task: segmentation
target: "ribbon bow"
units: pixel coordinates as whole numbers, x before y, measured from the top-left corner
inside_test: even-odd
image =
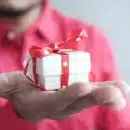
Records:
[[[32,58],[41,57],[43,57],[53,53],[57,53],[63,51],[63,49],[61,49],[61,47],[68,43],[68,44],[71,43],[69,44],[74,43],[76,43],[80,41],[86,37],[87,37],[87,34],[85,30],[83,29],[75,31],[71,34],[71,38],[68,39],[68,40],[57,43],[54,43],[53,45],[52,43],[52,47],[49,47],[50,44],[47,45],[47,47],[41,48],[36,46],[32,46],[30,50],[30,54]]]
[[[26,65],[24,70],[24,74],[33,84],[34,85],[39,88],[40,88],[38,84],[38,79],[36,71],[36,58],[42,58],[49,55],[53,53],[60,54],[66,54],[64,53],[72,50],[70,49],[61,49],[61,47],[62,47],[66,44],[70,44],[74,43],[75,44],[83,39],[88,36],[86,32],[86,30],[82,29],[78,29],[80,30],[73,31],[71,34],[70,38],[68,40],[57,43],[52,44],[52,43],[47,45],[46,47],[42,48],[36,46],[32,46],[29,51],[30,53],[31,58],[28,61]],[[33,63],[33,67],[34,81],[28,76],[27,77],[28,66],[29,68],[29,63],[32,58]],[[48,46],[51,45],[51,47]]]

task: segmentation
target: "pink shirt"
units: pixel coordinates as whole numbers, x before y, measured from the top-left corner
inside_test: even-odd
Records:
[[[50,42],[61,41],[66,39],[68,35],[68,32],[70,32],[74,29],[81,27],[87,29],[88,37],[81,42],[83,43],[77,44],[77,49],[82,50],[88,51],[91,55],[92,61],[92,66],[91,81],[100,81],[113,80],[118,78],[118,76],[115,65],[113,57],[111,48],[107,40],[104,38],[103,33],[94,27],[88,24],[85,24],[81,22],[68,17],[65,17],[56,10],[52,8],[47,2],[45,6],[44,4],[43,12],[37,22],[33,25],[30,28],[25,34],[23,38],[15,38],[12,40],[7,40],[6,35],[9,28],[0,23],[0,72],[6,72],[18,70],[23,70],[25,62],[25,58],[29,48],[33,45],[39,45],[46,44]],[[98,107],[90,108],[80,112],[69,118],[65,120],[61,121],[45,120],[38,124],[33,124],[29,122],[25,121],[21,119],[16,115],[15,111],[10,102],[5,99],[0,98],[0,130],[120,130],[130,130],[130,121],[127,119],[130,119],[127,112],[128,107],[120,112],[117,112],[109,108],[103,107]],[[70,46],[65,46],[65,48],[72,48],[71,44]]]

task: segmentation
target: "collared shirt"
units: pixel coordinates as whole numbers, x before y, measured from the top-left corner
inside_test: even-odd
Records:
[[[9,31],[7,27],[0,23],[0,73],[19,70],[23,70],[26,63],[26,57],[29,48],[33,45],[41,46],[53,42],[62,41],[66,39],[69,35],[68,33],[75,29],[80,28],[86,28],[88,37],[78,44],[77,45],[76,49],[81,50],[87,51],[91,54],[92,70],[90,78],[91,81],[98,81],[115,80],[118,76],[115,65],[111,48],[107,40],[101,31],[97,29],[93,26],[74,19],[69,17],[65,17],[55,9],[52,8],[48,2],[42,7],[42,12],[38,20],[27,30],[22,38],[16,37],[14,33]],[[0,98],[0,130],[102,130],[119,130],[121,127],[121,130],[125,130],[128,123],[125,119],[124,111],[118,114],[108,108],[100,107],[96,107],[87,109],[76,114],[68,119],[61,121],[44,120],[44,121],[36,125],[21,119],[16,115],[15,111],[10,102],[5,99]],[[68,46],[64,46],[64,48],[74,48],[70,45]]]

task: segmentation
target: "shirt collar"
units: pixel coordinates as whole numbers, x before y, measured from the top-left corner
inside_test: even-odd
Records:
[[[52,21],[55,19],[53,12],[53,10],[49,1],[50,0],[45,0],[41,6],[41,11],[42,9],[40,17],[38,20],[37,25],[36,23],[36,28],[39,34],[49,42],[54,42],[58,39],[59,35],[59,26],[56,22]]]

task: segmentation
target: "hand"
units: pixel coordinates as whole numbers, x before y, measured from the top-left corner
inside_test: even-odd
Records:
[[[64,89],[62,89],[58,91],[40,91],[38,90],[28,82],[24,76],[21,72],[12,72],[10,73],[4,74],[0,74],[0,96],[8,99],[12,101],[14,104],[16,111],[23,119],[28,120],[37,121],[45,119],[46,118],[59,120],[57,119],[63,119],[68,117],[84,109],[95,106],[100,105],[104,105],[109,106],[116,109],[117,110],[123,109],[125,106],[126,102],[123,96],[127,96],[128,92],[130,91],[129,86],[125,83],[120,81],[120,82],[113,81],[109,82],[93,83],[84,84],[80,83],[73,84]]]

